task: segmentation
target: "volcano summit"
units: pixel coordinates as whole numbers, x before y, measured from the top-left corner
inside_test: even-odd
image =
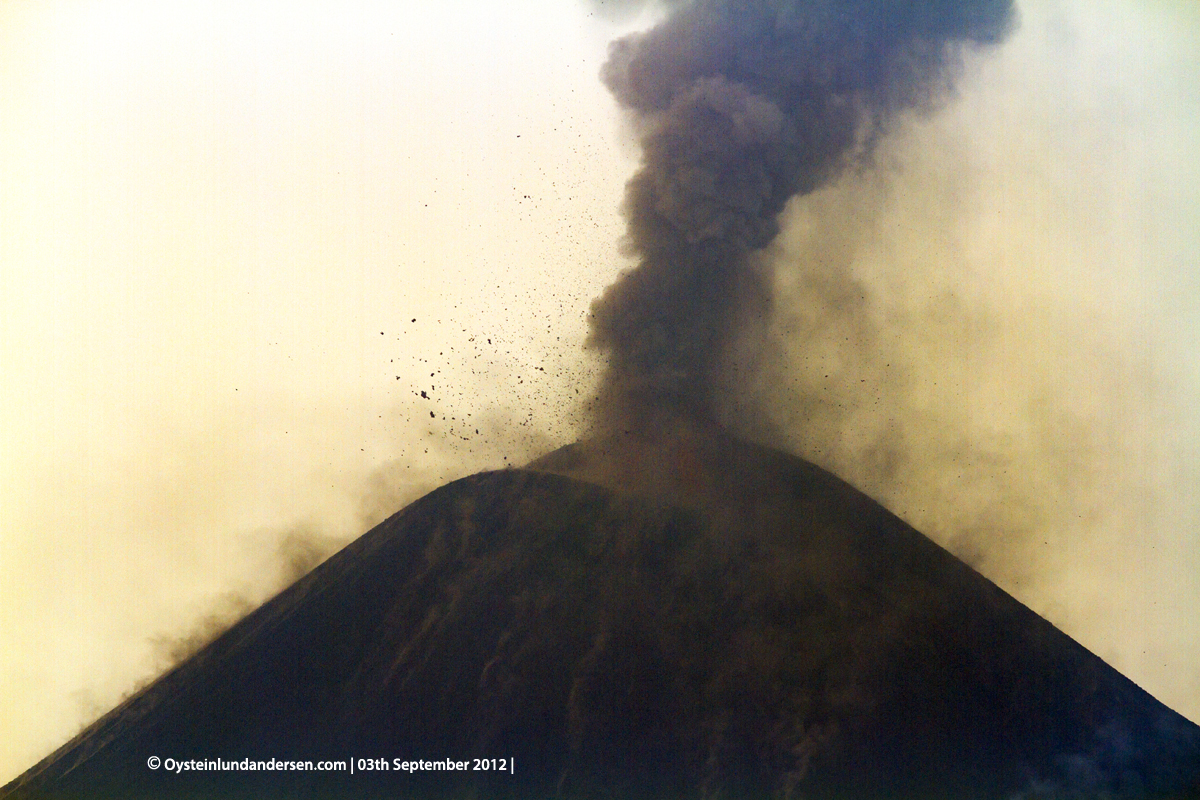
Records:
[[[373,529],[2,790],[4,798],[340,797],[685,798],[1200,798],[1200,731],[984,578],[846,483],[801,459],[734,439],[715,426],[675,417],[615,438],[570,445],[522,469],[478,474],[438,489]],[[151,755],[166,760],[356,762],[359,770],[332,772],[150,770]],[[515,771],[363,771],[359,758],[387,762],[501,759]]]
[[[538,798],[803,798],[807,800],[1083,798],[1200,798],[1200,730],[866,495],[810,462],[738,438],[721,425],[731,349],[770,308],[771,265],[763,258],[788,199],[814,191],[853,164],[863,164],[898,112],[935,106],[948,92],[963,48],[999,43],[1013,23],[1008,0],[698,0],[665,3],[670,12],[657,27],[615,43],[603,75],[640,135],[644,161],[627,188],[628,249],[639,261],[592,305],[591,344],[607,355],[592,437],[517,469],[477,474],[440,488],[380,524],[3,789],[3,798],[345,797]],[[407,770],[413,761],[467,763],[468,769]]]

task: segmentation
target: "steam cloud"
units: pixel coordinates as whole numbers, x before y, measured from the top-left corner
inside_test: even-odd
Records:
[[[643,149],[643,165],[627,186],[628,247],[641,261],[593,303],[589,344],[608,352],[609,363],[598,398],[601,426],[649,403],[705,416],[719,416],[715,399],[726,390],[728,348],[770,310],[772,276],[768,261],[758,255],[779,233],[777,218],[791,197],[810,193],[831,181],[848,165],[865,160],[897,111],[931,107],[948,92],[962,44],[997,44],[1011,27],[1013,13],[1010,0],[965,0],[939,2],[796,0],[699,0],[677,6],[659,26],[614,42],[602,77],[621,105],[632,112]]]

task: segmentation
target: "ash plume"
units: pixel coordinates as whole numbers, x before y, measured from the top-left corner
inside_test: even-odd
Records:
[[[868,159],[875,143],[899,110],[933,108],[949,91],[963,45],[999,43],[1011,27],[1014,15],[1010,0],[971,0],[955,2],[834,2],[818,0],[701,0],[676,6],[659,26],[614,42],[602,77],[621,105],[631,113],[643,150],[642,166],[626,187],[627,247],[640,261],[593,302],[589,344],[607,352],[609,361],[597,401],[599,425],[614,425],[627,414],[665,408],[715,418],[715,399],[725,388],[724,353],[770,311],[772,276],[768,261],[758,255],[779,233],[777,218],[791,198],[810,193],[831,181],[848,166]]]

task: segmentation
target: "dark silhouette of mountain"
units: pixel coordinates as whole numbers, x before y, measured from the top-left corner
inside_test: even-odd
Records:
[[[1200,731],[1000,589],[851,486],[805,461],[731,438],[714,426],[661,419],[654,425],[563,448],[522,469],[478,474],[442,487],[383,522],[0,791],[5,798],[335,797],[588,798],[1200,798]],[[345,761],[355,772],[248,770],[268,760]],[[238,762],[238,771],[149,769],[150,758]],[[420,759],[486,765],[494,769],[404,772],[399,762]]]

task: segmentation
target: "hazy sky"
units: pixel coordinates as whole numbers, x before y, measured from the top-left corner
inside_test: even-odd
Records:
[[[308,544],[324,551],[449,478],[524,460],[576,437],[597,364],[582,352],[588,302],[621,270],[619,198],[638,155],[597,76],[609,40],[638,20],[606,21],[592,5],[561,0],[513,3],[11,2],[0,4],[0,733],[0,782],[16,775],[169,662],[174,642],[282,587]],[[1004,316],[999,347],[1008,354],[1050,352],[1042,373],[1081,373],[1062,385],[1092,395],[1097,448],[1112,430],[1135,430],[1146,444],[1111,477],[1152,487],[1135,503],[1153,503],[1155,525],[1058,540],[1046,551],[1020,550],[1033,589],[1023,597],[1010,570],[994,577],[1168,704],[1200,720],[1200,483],[1197,479],[1200,373],[1200,223],[1200,15],[1189,2],[1026,3],[1023,26],[997,55],[968,66],[959,105],[900,134],[885,154],[903,167],[872,211],[872,253],[913,258],[915,236],[942,254],[948,229],[979,270],[954,277],[961,294]],[[1060,344],[1039,342],[1053,324],[1024,324],[1029,309],[1084,330],[1104,356],[1068,358]],[[794,207],[786,242],[804,239],[813,210]],[[1098,386],[1137,373],[1136,391]],[[968,208],[972,225],[945,222]]]

